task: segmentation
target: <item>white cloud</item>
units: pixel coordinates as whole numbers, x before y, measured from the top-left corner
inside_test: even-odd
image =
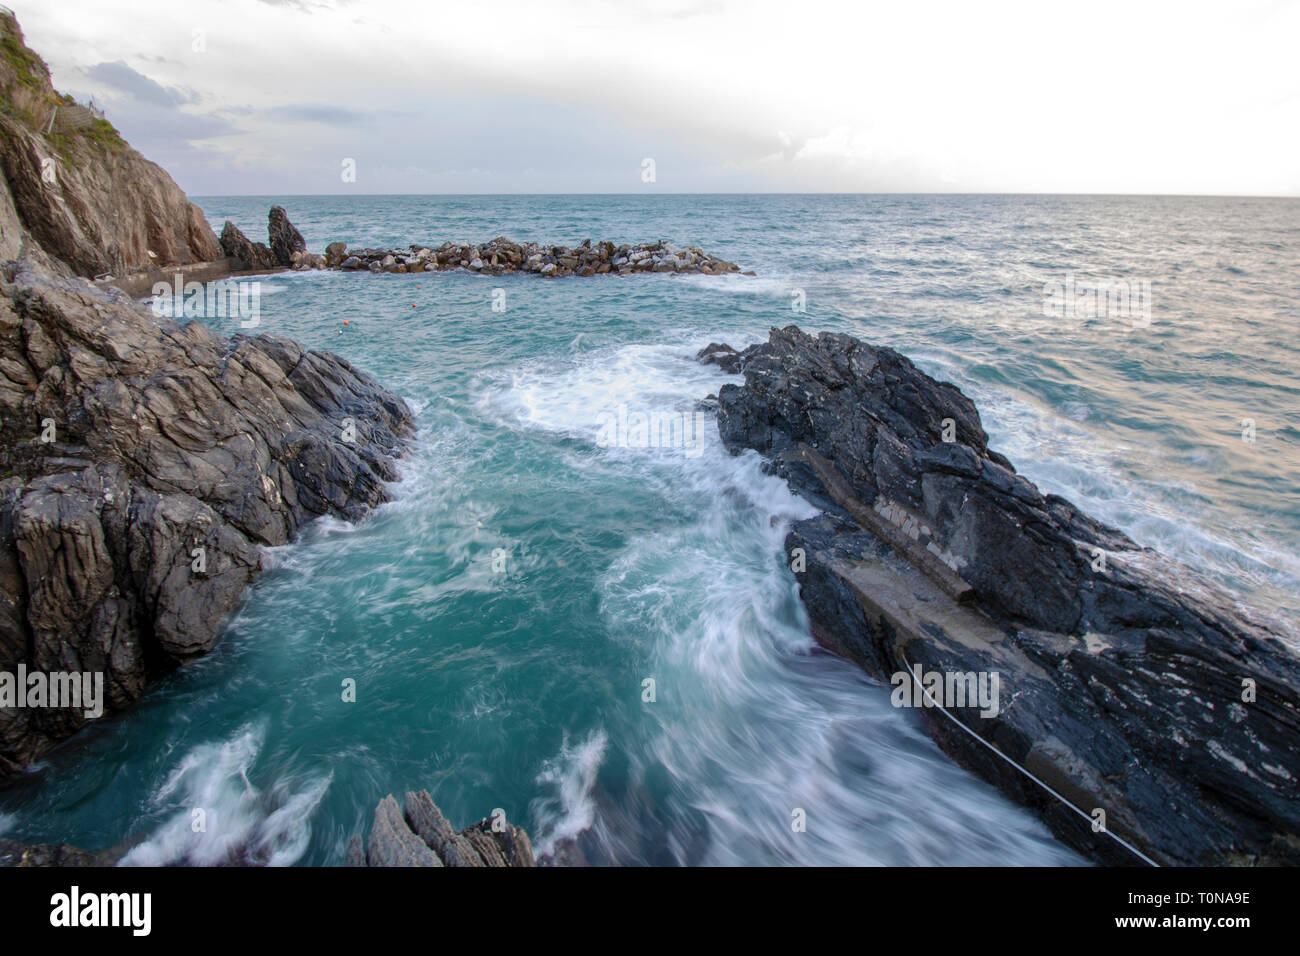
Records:
[[[373,177],[354,186],[372,192],[481,190],[638,191],[641,158],[656,158],[661,190],[920,190],[1300,194],[1298,111],[1300,83],[1291,47],[1300,30],[1300,5],[1268,2],[1136,4],[1111,0],[1074,4],[928,2],[897,4],[701,0],[650,5],[573,0],[545,3],[499,0],[491,5],[249,0],[134,0],[132,4],[63,0],[17,9],[30,43],[50,61],[58,84],[106,95],[116,91],[85,73],[101,64],[121,64],[144,79],[139,91],[183,91],[187,102],[155,107],[222,122],[188,123],[185,142],[202,163],[179,156],[173,174],[192,192],[344,191],[336,173],[341,157],[364,153]],[[118,125],[148,155],[156,133],[126,114]],[[193,51],[195,31],[203,31],[205,52]]]

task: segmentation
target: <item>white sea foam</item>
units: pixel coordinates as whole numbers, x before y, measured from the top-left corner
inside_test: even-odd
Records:
[[[574,746],[565,735],[558,755],[545,762],[536,782],[552,791],[546,796],[535,800],[530,808],[533,819],[537,821],[535,851],[538,856],[554,855],[557,846],[589,829],[594,822],[596,809],[592,794],[608,741],[603,730],[595,730]]]
[[[310,817],[332,782],[329,775],[293,781],[282,778],[269,792],[263,793],[249,779],[265,740],[265,726],[245,726],[228,741],[204,743],[187,752],[150,800],[158,811],[174,810],[145,841],[136,846],[122,859],[122,865],[162,866],[172,864],[215,865],[239,862],[255,862],[267,865],[289,865],[301,858],[310,839]]]
[[[664,806],[643,795],[666,818],[661,846],[637,846],[637,802],[591,798],[596,765],[606,746],[605,732],[549,762],[541,777],[556,793],[532,806],[542,853],[582,832],[612,860],[670,859],[682,863],[744,864],[798,862],[811,864],[1077,862],[1032,817],[956,767],[856,668],[815,648],[783,548],[789,522],[817,514],[814,508],[769,474],[753,451],[732,457],[715,438],[698,460],[641,450],[596,447],[594,410],[616,403],[682,405],[737,379],[690,359],[707,340],[693,339],[585,353],[563,367],[526,367],[484,400],[507,423],[576,437],[586,450],[572,457],[574,468],[603,469],[688,502],[697,519],[634,535],[597,584],[601,610],[611,636],[645,652],[645,676],[655,678],[657,700],[643,705],[642,740],[624,747],[635,788],[666,772],[678,797]],[[794,833],[791,814],[802,807],[809,815],[808,832]]]

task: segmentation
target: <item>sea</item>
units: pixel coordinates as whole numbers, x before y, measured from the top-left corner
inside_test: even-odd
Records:
[[[371,247],[510,239],[550,244],[666,242],[698,246],[755,274],[563,277],[305,272],[256,278],[257,328],[236,315],[200,318],[222,334],[274,334],[339,354],[408,400],[420,429],[388,502],[359,524],[319,519],[294,543],[277,549],[211,655],[154,683],[132,711],[99,721],[0,789],[0,834],[20,840],[127,849],[123,864],[338,865],[383,796],[426,788],[457,828],[499,813],[528,830],[538,856],[605,865],[1086,865],[1034,816],[943,756],[915,711],[892,707],[889,687],[815,645],[782,545],[789,523],[816,513],[749,452],[731,456],[697,401],[740,379],[692,358],[711,341],[742,348],[785,326],[846,333],[896,349],[974,398],[992,442],[1027,478],[1216,582],[1300,648],[1300,200],[1238,198],[878,195],[206,196],[196,200],[218,232],[226,219],[261,240],[271,203],[283,204],[315,253],[334,241]],[[681,439],[641,441],[607,427],[622,414],[679,418]]]

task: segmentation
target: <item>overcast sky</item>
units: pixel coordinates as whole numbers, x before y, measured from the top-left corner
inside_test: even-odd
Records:
[[[820,2],[816,0],[496,0],[474,3],[368,0],[7,0],[62,91],[97,100],[128,140],[194,194],[794,191],[1088,192],[1300,195],[1300,2],[1269,0],[1202,2]],[[642,181],[646,158],[655,160],[655,182]],[[355,160],[356,182],[343,181],[343,163]]]

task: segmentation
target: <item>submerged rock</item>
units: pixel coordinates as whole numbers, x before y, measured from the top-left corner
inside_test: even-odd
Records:
[[[824,514],[793,525],[785,544],[817,639],[878,677],[912,687],[904,672],[999,676],[1001,702],[994,714],[968,699],[922,710],[941,746],[962,763],[1039,811],[1059,838],[1103,860],[1139,862],[1115,835],[1161,864],[1300,863],[1300,711],[1300,659],[1275,636],[1281,629],[1245,611],[1220,589],[1023,479],[1005,457],[990,449],[977,409],[956,387],[930,379],[901,354],[842,335],[810,336],[792,325],[744,353],[745,386],[726,384],[719,390],[719,434],[733,452],[752,447]]]
[[[404,814],[392,795],[386,796],[376,808],[368,848],[360,835],[354,836],[348,848],[347,859],[348,866],[499,867],[535,867],[531,844],[525,830],[502,821],[494,828],[492,820],[487,819],[457,832],[452,828],[426,791],[406,793]]]

